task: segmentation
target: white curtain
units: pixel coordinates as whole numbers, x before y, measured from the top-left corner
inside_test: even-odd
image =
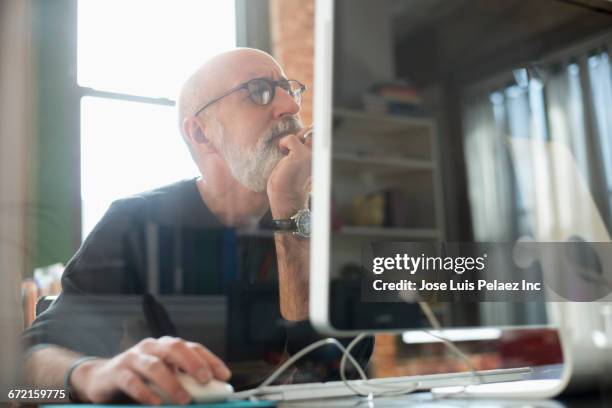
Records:
[[[507,128],[503,93],[495,92],[474,97],[467,106],[464,117],[465,140],[464,140],[467,177],[469,181],[469,197],[473,226],[474,240],[484,242],[505,242],[512,236],[512,223],[499,221],[513,219],[512,201],[508,198],[512,196],[510,170],[505,143]],[[518,323],[514,308],[503,303],[489,302],[481,302],[479,306],[481,314],[481,323],[487,325],[512,325]],[[508,269],[506,264],[490,265],[498,271]]]
[[[7,397],[6,388],[14,382],[19,357],[17,340],[22,327],[20,288],[19,284],[25,271],[27,255],[26,230],[28,164],[26,158],[29,152],[33,125],[31,85],[30,2],[26,0],[1,0],[0,5],[0,210],[0,360],[0,384],[2,395],[0,401],[5,401]]]
[[[467,170],[468,189],[473,225],[474,239],[478,241],[503,241],[512,242],[522,236],[533,234],[536,191],[550,187],[534,178],[535,168],[544,164],[534,162],[534,155],[511,150],[513,145],[527,145],[511,142],[516,140],[553,141],[566,145],[575,159],[579,169],[596,199],[600,212],[610,226],[612,189],[612,75],[608,52],[600,48],[597,52],[569,57],[562,61],[553,61],[545,67],[527,67],[508,74],[499,85],[470,89],[464,105],[464,151]],[[481,310],[484,322],[531,323],[542,316],[543,311],[533,305],[482,303]],[[497,265],[498,270],[508,266]],[[508,85],[509,77],[514,80]]]
[[[578,56],[536,71],[529,69],[515,70],[515,84],[483,92],[480,96],[472,96],[465,104],[464,143],[469,193],[475,240],[512,240],[531,232],[530,216],[534,210],[531,193],[535,188],[533,177],[534,163],[529,155],[512,155],[513,164],[508,160],[510,141],[517,139],[552,141],[566,145],[575,159],[579,169],[594,195],[602,215],[610,226],[612,189],[612,74],[608,52],[601,51],[588,56]]]
[[[584,123],[585,116],[579,64],[572,62],[563,67],[549,77],[547,89],[548,114],[550,125],[551,140],[557,141],[568,146],[573,153],[579,168],[586,181],[590,179],[589,156],[586,142],[587,138]]]
[[[502,241],[508,238],[509,232],[507,228],[508,224],[498,222],[499,219],[506,219],[510,216],[511,208],[507,199],[510,192],[508,190],[510,177],[507,166],[498,166],[499,162],[505,162],[506,156],[503,139],[505,134],[503,127],[499,125],[499,105],[494,101],[501,96],[495,94],[490,96],[478,97],[472,100],[465,114],[464,122],[465,126],[465,152],[467,176],[470,183],[469,194],[475,241]]]
[[[595,127],[597,135],[598,149],[601,155],[602,166],[604,171],[605,191],[608,207],[608,213],[604,215],[609,219],[612,218],[612,119],[612,73],[609,50],[590,56],[588,60],[588,72],[590,79],[591,88],[595,117]]]

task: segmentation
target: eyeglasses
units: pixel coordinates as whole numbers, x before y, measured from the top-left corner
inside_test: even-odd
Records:
[[[193,115],[196,116],[208,107],[225,97],[233,93],[243,89],[248,89],[250,100],[257,105],[262,106],[270,104],[273,100],[275,95],[276,87],[280,87],[293,97],[298,106],[301,104],[302,93],[306,90],[306,86],[296,80],[292,80],[282,79],[275,81],[268,78],[254,78],[231,89],[225,93],[209,102]]]

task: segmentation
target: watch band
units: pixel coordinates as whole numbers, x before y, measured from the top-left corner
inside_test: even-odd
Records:
[[[64,388],[67,397],[71,402],[75,402],[76,400],[72,392],[72,388],[70,385],[70,379],[73,372],[77,367],[86,362],[92,360],[99,359],[99,357],[91,356],[84,356],[74,361],[69,367],[64,377]]]
[[[294,232],[298,229],[297,228],[295,221],[292,219],[278,219],[280,220],[273,219],[271,222],[272,229],[277,232]]]
[[[306,208],[301,209],[289,219],[272,220],[272,228],[274,232],[291,233],[301,238],[310,238],[310,210]]]

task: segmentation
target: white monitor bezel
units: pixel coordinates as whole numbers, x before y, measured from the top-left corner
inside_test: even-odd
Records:
[[[309,304],[309,318],[314,327],[321,332],[333,336],[352,336],[362,333],[377,333],[383,330],[363,330],[353,331],[339,330],[332,326],[330,319],[329,299],[330,281],[330,240],[331,216],[330,212],[331,194],[331,164],[332,148],[331,144],[333,97],[333,60],[334,0],[316,0],[315,15],[315,58],[313,112],[314,134],[313,143],[312,198],[312,222],[310,255]],[[569,383],[572,371],[572,358],[564,328],[560,327],[560,335],[564,358],[564,367],[562,375],[557,386],[550,389],[523,395],[518,398],[548,398],[559,394]],[[395,329],[384,332],[402,333],[410,330]],[[549,324],[544,326],[527,326],[530,328],[551,327]],[[505,326],[504,329],[508,329],[526,326]],[[492,398],[494,394],[478,395]],[[509,397],[502,393],[501,397]]]
[[[312,325],[319,331],[333,336],[352,336],[362,333],[377,333],[382,331],[400,333],[416,329],[379,329],[350,331],[338,329],[331,324],[330,317],[330,243],[331,218],[330,210],[331,196],[331,167],[332,147],[331,143],[333,99],[333,60],[334,0],[317,0],[315,11],[315,64],[313,110],[313,138],[312,205],[311,243],[310,248],[309,314]],[[529,328],[552,327],[549,325],[530,325]],[[504,326],[505,329],[523,328],[526,326]],[[452,327],[457,330],[463,327]]]

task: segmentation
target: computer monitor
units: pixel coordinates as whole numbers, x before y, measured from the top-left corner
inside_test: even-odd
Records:
[[[609,50],[612,43],[612,3],[608,1],[567,1],[559,0],[490,2],[485,0],[440,1],[362,0],[317,0],[316,29],[313,166],[313,217],[311,249],[310,318],[319,331],[340,336],[366,332],[415,330],[430,326],[415,303],[362,301],[363,274],[371,273],[363,265],[364,249],[374,243],[502,242],[511,245],[529,236],[538,241],[536,220],[544,206],[535,199],[533,180],[543,177],[539,167],[512,151],[512,142],[520,139],[565,144],[579,174],[589,188],[588,211],[600,213],[603,227],[609,230],[611,171],[610,146],[612,99],[610,91]],[[528,302],[439,302],[434,310],[446,328],[545,326],[553,323],[544,297]],[[575,211],[581,206],[572,200],[563,203],[565,211]],[[507,274],[515,273],[510,259]]]

